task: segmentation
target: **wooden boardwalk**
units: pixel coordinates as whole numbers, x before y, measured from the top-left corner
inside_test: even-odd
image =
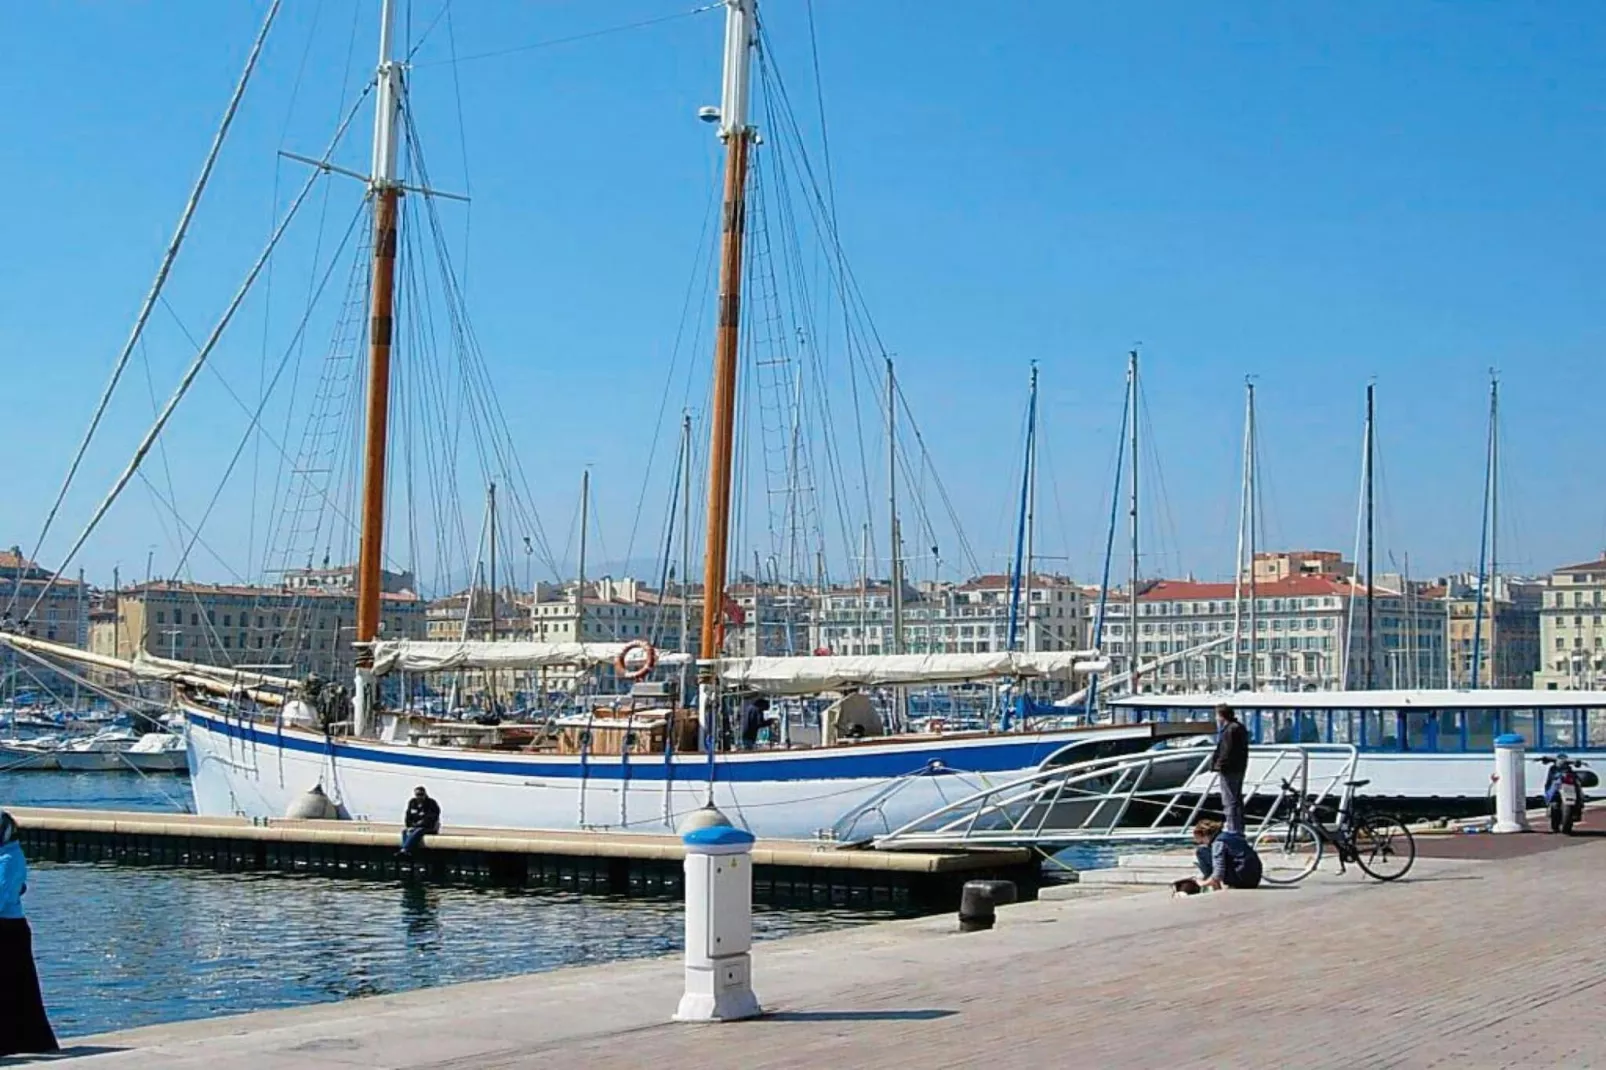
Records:
[[[1026,904],[1006,910],[992,933],[958,935],[949,917],[899,922],[760,945],[754,954],[756,987],[771,1016],[718,1027],[669,1023],[681,986],[678,959],[620,964],[90,1038],[60,1064],[107,1070],[281,1070],[410,1068],[686,1067],[749,1070],[788,1067],[1286,1067],[1513,1068],[1598,1065],[1606,1056],[1606,1025],[1598,1012],[1606,993],[1606,935],[1599,878],[1606,870],[1606,839],[1514,838],[1498,859],[1421,858],[1411,880],[1393,886],[1320,875],[1301,887],[1173,899],[1165,892]]]

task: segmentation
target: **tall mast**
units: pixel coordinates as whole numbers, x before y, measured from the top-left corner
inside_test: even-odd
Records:
[[[756,29],[756,0],[725,0],[726,18],[724,65],[719,134],[726,148],[713,396],[710,424],[709,489],[703,609],[700,656],[704,661],[719,658],[722,649],[731,498],[741,293],[743,269],[748,158],[753,132],[748,123],[749,74]]]
[[[689,616],[690,524],[690,491],[692,448],[692,427],[690,414],[686,412],[683,416],[682,430],[681,527],[680,605],[679,652],[684,654],[690,651]],[[684,686],[681,693],[684,697]]]
[[[1483,629],[1485,607],[1489,605],[1492,616],[1495,593],[1488,590],[1491,570],[1497,578],[1497,565],[1493,565],[1495,531],[1498,395],[1498,380],[1491,371],[1488,434],[1486,449],[1486,465],[1478,578],[1471,670],[1471,689],[1480,688]],[[1491,646],[1495,639],[1491,635]]]
[[[1035,517],[1037,445],[1037,400],[1038,370],[1034,360],[1031,375],[1031,391],[1028,440],[1027,478],[1023,596],[1025,639],[1024,647],[1027,652],[1033,652],[1036,647],[1032,622],[1031,597],[1035,534]]]
[[[1030,535],[1032,503],[1031,496],[1038,371],[1034,360],[1031,371],[1026,440],[1022,474],[1019,521],[1013,565],[1007,631],[1006,650],[1015,650],[1023,608],[1026,618],[1026,648],[1030,650],[1030,578],[1031,562]]]
[[[1139,571],[1139,515],[1138,352],[1134,349],[1129,353],[1128,384],[1129,394],[1128,405],[1131,418],[1129,426],[1130,440],[1131,470],[1129,509],[1130,537],[1129,616],[1129,689],[1132,694],[1139,693],[1138,593]]]
[[[576,642],[585,642],[584,632],[587,532],[589,517],[589,468],[582,471],[577,572],[577,581],[575,601],[575,626]]]
[[[1257,435],[1254,388],[1251,382],[1247,384],[1247,437],[1248,443],[1247,466],[1247,518],[1249,582],[1249,614],[1250,652],[1248,666],[1249,686],[1251,691],[1258,690],[1258,581],[1255,571],[1255,562],[1258,549],[1258,508]]]
[[[901,555],[901,536],[898,516],[896,482],[897,459],[896,444],[896,381],[893,363],[889,356],[886,360],[889,502],[891,564],[890,569],[892,632],[890,653],[896,655],[904,653],[903,630],[903,569]],[[893,722],[897,730],[902,730],[906,723],[906,691],[898,686],[894,691],[894,711]]]
[[[391,353],[394,317],[394,289],[400,185],[397,167],[400,114],[404,90],[401,64],[392,57],[394,12],[392,0],[382,0],[378,67],[376,72],[375,119],[369,193],[373,203],[372,260],[370,294],[369,359],[359,559],[356,587],[354,730],[359,736],[368,733],[375,702],[372,647],[380,628],[386,454]]]
[[[1246,531],[1249,521],[1249,510],[1252,462],[1251,457],[1251,434],[1253,395],[1253,385],[1246,380],[1246,399],[1242,451],[1242,478],[1235,569],[1232,653],[1229,674],[1229,690],[1237,692],[1243,633],[1243,587],[1245,564]],[[1249,566],[1252,572],[1252,554]]]
[[[760,583],[761,575],[761,558],[760,551],[755,548],[754,553],[753,600],[754,604],[753,617],[753,657],[764,656],[762,640],[761,589]]]
[[[859,616],[860,654],[868,653],[868,591],[869,581],[868,576],[870,556],[872,550],[870,525],[866,522],[861,529],[861,563],[859,589]]]
[[[489,575],[490,609],[489,640],[494,643],[497,638],[497,618],[498,614],[497,591],[497,524],[496,485],[494,481],[488,485],[487,502],[489,533]]]
[[[903,654],[903,640],[902,567],[897,497],[896,408],[896,383],[893,363],[889,357],[886,362],[888,453],[889,520],[892,627],[891,654]]]
[[[1375,654],[1374,641],[1375,609],[1374,558],[1375,524],[1374,501],[1375,439],[1374,406],[1375,384],[1369,383],[1366,390],[1365,473],[1366,581],[1365,656],[1364,685],[1367,690],[1375,687]]]

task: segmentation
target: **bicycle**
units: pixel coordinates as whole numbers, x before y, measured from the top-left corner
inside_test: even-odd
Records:
[[[1287,803],[1291,808],[1287,818],[1268,822],[1256,837],[1255,846],[1263,861],[1263,882],[1287,886],[1303,879],[1318,868],[1328,844],[1338,852],[1341,875],[1347,863],[1356,863],[1367,875],[1380,881],[1393,881],[1404,877],[1417,857],[1414,839],[1404,822],[1391,814],[1356,814],[1353,804],[1353,791],[1369,784],[1370,780],[1352,780],[1342,785],[1351,790],[1339,807],[1337,824],[1330,828],[1318,818],[1316,805],[1284,778],[1278,809]]]

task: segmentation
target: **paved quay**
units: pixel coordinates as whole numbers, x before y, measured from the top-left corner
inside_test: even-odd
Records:
[[[1598,1065],[1605,1060],[1606,912],[1598,879],[1606,872],[1606,838],[1532,836],[1467,847],[1498,858],[1420,857],[1410,879],[1394,886],[1320,873],[1300,887],[1172,899],[1167,891],[1045,900],[1006,909],[992,932],[960,935],[946,916],[759,944],[754,951],[755,986],[771,1015],[748,1023],[688,1026],[668,1022],[681,989],[679,958],[591,967],[329,1005],[153,1028],[74,1041],[74,1054],[50,1064],[108,1070],[431,1068],[614,1067],[696,1068],[1053,1066],[1058,1067],[1265,1067],[1513,1068]],[[1434,854],[1454,854],[1453,844],[1435,843]]]

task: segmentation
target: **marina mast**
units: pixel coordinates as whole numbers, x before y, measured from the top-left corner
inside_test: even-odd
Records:
[[[1138,695],[1140,687],[1138,633],[1139,525],[1138,352],[1135,348],[1129,354],[1128,377],[1130,423],[1129,427],[1132,470],[1130,484],[1129,516],[1130,528],[1129,625],[1128,651],[1129,693]]]
[[[897,501],[896,405],[897,389],[893,362],[889,356],[886,362],[889,504],[891,640],[889,654],[897,655],[904,653],[903,632],[903,574]],[[894,689],[893,723],[900,731],[907,723],[907,693],[901,686]]]
[[[1374,505],[1375,439],[1375,384],[1369,382],[1366,393],[1365,455],[1365,523],[1366,553],[1365,654],[1364,687],[1369,690],[1375,688],[1375,650],[1374,646],[1375,604],[1374,561],[1375,519]]]
[[[369,359],[359,559],[356,586],[354,730],[357,735],[368,734],[377,700],[372,647],[380,628],[387,441],[399,197],[402,192],[397,170],[399,120],[404,90],[401,64],[392,55],[394,14],[393,0],[382,0],[379,57],[376,74],[375,121],[369,191],[373,204],[373,244],[370,294]]]
[[[1471,669],[1471,689],[1480,688],[1483,630],[1485,606],[1493,616],[1495,601],[1498,595],[1498,567],[1496,551],[1498,436],[1498,378],[1490,371],[1489,419],[1478,581]],[[1496,638],[1491,634],[1491,676],[1499,687],[1494,643]],[[1490,590],[1491,572],[1494,589]]]
[[[713,388],[710,423],[709,491],[707,507],[703,613],[701,626],[698,710],[699,721],[712,756],[718,734],[714,729],[714,662],[722,654],[730,520],[741,295],[746,214],[746,190],[749,152],[754,133],[747,120],[751,58],[756,39],[756,0],[725,0],[726,18],[721,106],[718,115],[720,137],[726,150]],[[711,804],[714,781],[711,774],[708,789]]]
[[[1035,360],[1031,368],[1025,451],[1023,466],[1020,505],[1006,645],[1009,651],[1015,650],[1023,613],[1025,618],[1025,650],[1032,651],[1030,611],[1032,540],[1034,503],[1035,453],[1038,371]]]

